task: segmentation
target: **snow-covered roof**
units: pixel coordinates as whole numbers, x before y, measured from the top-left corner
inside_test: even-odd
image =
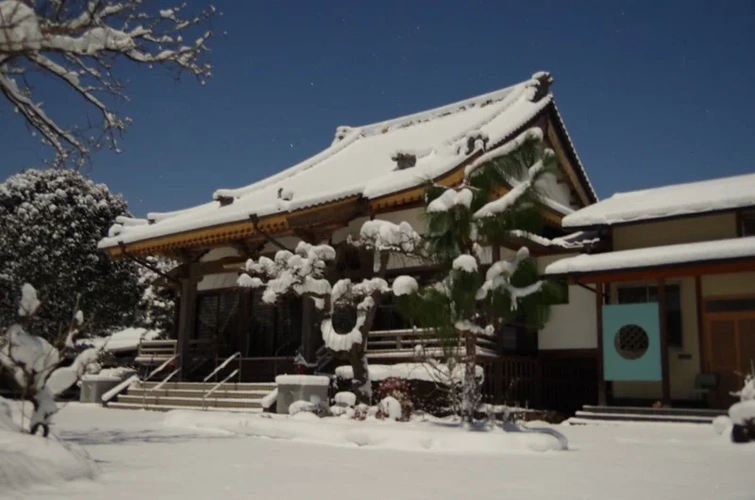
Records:
[[[607,199],[586,207],[564,217],[562,223],[564,228],[580,228],[627,223],[631,222],[695,214],[755,206],[755,173],[737,176],[661,187],[624,193],[617,193]]]
[[[625,271],[674,265],[707,262],[713,263],[738,259],[755,258],[755,237],[744,237],[731,239],[671,245],[618,251],[596,254],[585,254],[556,261],[545,268],[545,275],[554,276],[574,276],[620,270]]]
[[[104,346],[107,351],[114,352],[136,351],[141,340],[153,340],[159,337],[160,332],[156,330],[151,330],[139,327],[130,327],[123,330],[116,332],[109,336],[105,337],[96,337],[77,341],[77,344],[97,347]]]
[[[499,145],[532,120],[553,101],[549,88],[551,80],[547,73],[536,73],[531,79],[510,87],[435,109],[361,127],[339,127],[331,146],[310,158],[277,174],[242,188],[217,190],[214,194],[214,201],[188,209],[167,213],[148,215],[148,221],[124,221],[112,227],[109,235],[100,242],[100,248],[107,248],[205,228],[249,220],[251,213],[261,218],[286,213],[342,199],[360,196],[371,200],[416,187],[450,173],[474,153]],[[410,157],[409,168],[399,168],[400,157]],[[549,202],[551,208],[558,209],[561,205]],[[571,210],[564,206],[564,214]]]

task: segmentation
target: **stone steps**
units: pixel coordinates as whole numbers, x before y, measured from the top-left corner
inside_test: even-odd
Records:
[[[678,423],[710,424],[717,416],[727,414],[724,410],[672,408],[626,407],[595,406],[585,405],[581,411],[577,411],[574,417],[568,420],[572,424],[609,423],[632,422]]]
[[[162,404],[158,405],[152,405],[145,407],[141,404],[123,403],[115,401],[108,404],[107,408],[130,410],[142,410],[166,412],[173,410],[200,409],[184,406],[174,406]],[[262,413],[262,408],[222,408],[208,407],[201,410],[206,411],[239,412],[248,413]]]
[[[160,411],[168,411],[174,409],[193,409],[227,411],[262,412],[262,399],[277,387],[275,383],[226,383],[217,388],[212,394],[205,398],[205,394],[217,384],[213,382],[204,383],[188,382],[169,382],[157,388],[159,382],[149,382],[145,383],[137,383],[129,387],[126,392],[118,395],[116,400],[107,404],[108,408],[127,409],[142,409]]]

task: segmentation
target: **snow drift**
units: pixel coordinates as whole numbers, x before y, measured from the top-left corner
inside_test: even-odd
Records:
[[[12,417],[10,405],[0,397],[0,483],[3,493],[32,486],[49,485],[68,480],[83,479],[94,479],[97,475],[97,468],[94,462],[84,450],[80,447],[59,441],[53,436],[46,438],[25,433]]]
[[[233,434],[339,446],[426,452],[499,455],[505,454],[567,450],[568,446],[566,438],[551,428],[531,429],[512,426],[506,430],[496,427],[484,430],[469,430],[457,424],[440,421],[418,421],[406,423],[369,419],[365,421],[356,421],[344,418],[315,418],[309,419],[267,415],[242,415],[230,413],[213,413],[185,410],[176,410],[168,413],[164,422],[166,426],[212,431],[223,431]]]

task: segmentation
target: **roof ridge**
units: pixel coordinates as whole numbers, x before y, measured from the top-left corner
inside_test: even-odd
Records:
[[[480,128],[507,109],[523,95],[525,90],[534,84],[539,83],[535,75],[530,79],[507,87],[442,106],[392,119],[356,127],[340,125],[336,130],[336,138],[331,145],[315,155],[308,158],[275,174],[243,187],[227,189],[218,189],[213,194],[213,200],[219,200],[225,198],[241,198],[313,167],[325,160],[335,155],[361,137],[368,137],[391,129],[407,127],[464,111],[470,107],[486,103],[499,101],[502,105],[482,121],[477,123],[472,127],[444,142],[455,142],[463,138],[471,131]],[[397,123],[402,126],[396,127]]]
[[[534,80],[529,78],[528,80],[503,88],[472,97],[460,100],[455,102],[390,119],[366,124],[354,128],[362,130],[365,136],[383,132],[385,128],[402,128],[464,111],[468,108],[489,102],[504,101],[509,94],[518,88],[524,88]]]
[[[746,173],[722,177],[712,177],[707,179],[703,179],[659,186],[651,187],[628,191],[614,193],[609,199],[612,198],[622,197],[645,193],[652,191],[660,191],[668,189],[677,189],[681,187],[696,186],[696,185],[712,183],[720,183],[730,181],[733,179],[739,178],[750,177],[755,178],[755,173]]]

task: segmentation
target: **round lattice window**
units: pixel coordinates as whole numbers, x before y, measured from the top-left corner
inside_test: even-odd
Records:
[[[617,352],[623,359],[632,360],[638,359],[644,355],[647,351],[649,346],[649,338],[645,330],[641,326],[631,324],[621,327],[614,337],[614,345]]]

